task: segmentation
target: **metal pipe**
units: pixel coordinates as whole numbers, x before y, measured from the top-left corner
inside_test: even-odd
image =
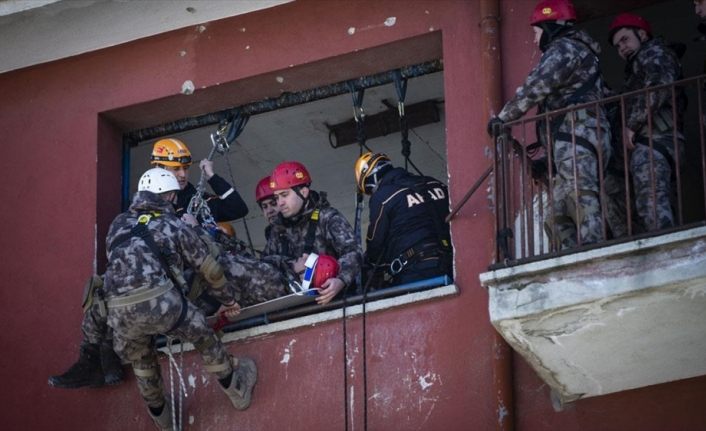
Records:
[[[312,89],[291,93],[284,93],[276,98],[271,98],[203,115],[181,119],[173,122],[153,127],[136,130],[127,133],[127,138],[135,145],[139,142],[159,137],[178,133],[219,123],[229,118],[237,111],[243,114],[251,116],[344,94],[350,93],[351,89],[358,90],[393,83],[398,70],[394,70],[327,85]],[[398,69],[403,78],[412,78],[438,72],[443,70],[443,64],[440,59]]]
[[[484,85],[482,86],[485,96],[487,117],[500,111],[502,100],[502,78],[499,0],[480,0],[480,8],[481,63]],[[496,430],[509,431],[514,429],[513,379],[512,368],[512,352],[509,346],[497,331],[493,331],[492,350],[493,391],[496,422]]]

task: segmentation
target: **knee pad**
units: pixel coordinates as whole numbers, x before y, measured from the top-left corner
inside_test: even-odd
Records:
[[[213,257],[208,255],[200,267],[200,270],[207,282],[213,287],[217,289],[221,288],[226,282],[224,275],[224,271],[222,267]]]

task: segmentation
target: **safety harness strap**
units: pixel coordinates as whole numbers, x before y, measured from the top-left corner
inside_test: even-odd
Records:
[[[123,296],[111,298],[107,300],[107,308],[115,308],[133,305],[149,301],[158,297],[169,291],[174,286],[170,280],[165,280],[164,284],[154,287],[141,287],[132,291],[128,294]]]
[[[317,227],[320,217],[320,208],[315,208],[312,212],[310,216],[309,221],[307,228],[307,232],[305,238],[304,252],[309,254],[315,251],[314,246],[316,234]]]

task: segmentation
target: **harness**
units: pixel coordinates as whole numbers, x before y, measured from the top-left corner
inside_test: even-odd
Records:
[[[307,231],[304,240],[304,253],[311,254],[315,252],[314,243],[315,243],[316,231],[320,218],[320,208],[317,207],[313,210],[308,219]],[[281,271],[284,273],[285,283],[294,293],[298,293],[301,290],[305,290],[297,278],[292,275],[289,271]],[[282,245],[282,252],[284,256],[291,256],[291,249],[289,240],[285,235],[281,234],[280,237]]]
[[[572,40],[581,44],[587,48],[596,64],[596,71],[589,80],[585,81],[566,101],[566,106],[576,105],[585,102],[584,96],[594,87],[600,76],[600,70],[598,57],[590,46],[580,39],[570,38]],[[593,144],[585,138],[568,133],[558,131],[564,121],[568,111],[549,120],[550,132],[556,139],[569,142],[575,139],[576,144],[590,150],[598,158],[597,150]],[[544,120],[541,120],[536,123],[538,137],[546,136],[546,132],[544,124],[546,124]],[[581,120],[591,116],[587,109],[582,109],[574,113]],[[544,102],[540,107],[539,112],[546,112],[546,108]],[[590,57],[586,56],[584,60]]]
[[[182,324],[186,316],[188,306],[184,293],[187,285],[179,269],[169,263],[164,251],[157,245],[151,232],[147,226],[152,219],[158,217],[162,214],[154,211],[140,214],[134,227],[128,232],[116,237],[109,247],[110,253],[118,247],[124,244],[130,239],[134,237],[142,239],[159,261],[166,275],[164,282],[155,287],[144,286],[133,290],[129,294],[106,300],[106,308],[114,308],[123,307],[149,301],[162,295],[170,290],[176,285],[182,301],[181,311],[177,320],[167,332],[170,332]]]

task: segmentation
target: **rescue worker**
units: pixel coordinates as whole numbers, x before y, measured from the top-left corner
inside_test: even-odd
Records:
[[[188,148],[181,140],[174,138],[160,139],[154,144],[150,159],[152,165],[166,169],[172,172],[178,180],[180,188],[175,206],[177,215],[181,216],[187,209],[192,197],[196,194],[196,189],[188,180],[188,171],[192,163],[191,153]],[[235,220],[244,217],[248,214],[247,206],[238,192],[224,179],[215,173],[213,169],[213,162],[205,159],[200,162],[200,167],[216,196],[205,193],[204,196],[212,216],[216,222]]]
[[[695,0],[693,1],[695,12],[695,13],[699,18],[703,20],[706,19],[706,0]]]
[[[198,271],[212,287],[211,294],[226,308],[237,307],[232,287],[225,278],[222,267],[212,258],[207,247],[198,237],[194,231],[177,218],[172,203],[181,187],[174,175],[164,169],[154,168],[143,173],[129,209],[115,218],[109,229],[106,241],[108,264],[104,279],[104,288],[109,326],[113,329],[115,350],[125,360],[132,364],[140,392],[148,407],[150,415],[161,429],[172,429],[171,407],[165,397],[153,336],[160,334],[177,337],[183,342],[191,342],[201,355],[207,371],[216,376],[222,389],[230,399],[235,409],[244,410],[249,406],[253,387],[257,379],[257,370],[253,359],[231,357],[207,323],[202,312],[186,299],[179,286],[183,263],[187,264]]]
[[[102,277],[94,274],[89,280],[85,289],[82,303],[84,314],[81,326],[83,335],[78,360],[63,374],[49,377],[49,385],[61,388],[99,387],[105,384],[112,385],[120,383],[124,378],[124,371],[120,360],[113,351],[111,334],[104,317],[100,316],[98,308],[92,301],[93,294],[100,296],[103,283]],[[197,189],[188,182],[187,175],[192,162],[191,154],[188,148],[181,140],[171,138],[155,141],[150,158],[151,165],[163,168],[173,173],[178,181],[180,189],[177,193],[177,198],[175,207],[178,215],[183,215]],[[211,187],[219,196],[204,195],[212,215],[217,223],[244,217],[249,210],[238,192],[222,178],[213,172],[213,162],[203,159],[201,166]],[[200,306],[204,306],[206,311],[212,311],[217,302],[199,294],[200,290],[194,292],[200,299],[192,298]]]
[[[495,137],[501,132],[504,123],[518,119],[535,106],[539,106],[539,112],[546,112],[601,99],[603,86],[599,64],[600,47],[585,31],[575,28],[576,14],[573,4],[568,0],[543,0],[536,5],[530,21],[535,33],[534,40],[542,52],[542,56],[515,95],[488,124],[488,133]],[[543,143],[546,151],[551,151],[554,165],[553,192],[553,210],[548,213],[554,217],[546,221],[547,231],[553,242],[562,249],[577,246],[579,237],[582,245],[602,240],[602,224],[599,197],[599,153],[603,162],[601,168],[605,169],[610,156],[610,133],[604,109],[592,107],[549,118],[552,137],[546,135],[546,125],[538,124],[538,137]],[[574,175],[574,153],[576,162]]]
[[[355,179],[359,191],[370,196],[369,205],[369,224],[366,239],[366,249],[364,259],[364,266],[372,269],[385,268],[393,286],[444,275],[452,276],[452,253],[450,239],[449,226],[445,219],[449,212],[448,191],[446,185],[433,178],[411,174],[403,169],[393,166],[386,154],[369,152],[359,157],[355,165]]]
[[[671,88],[652,91],[648,99],[644,93],[626,99],[625,108],[624,141],[630,152],[630,167],[635,195],[635,208],[645,230],[652,230],[674,226],[675,221],[670,201],[672,193],[672,177],[677,155],[674,142],[676,137],[679,155],[684,153],[684,137],[681,131],[681,121],[685,103],[681,87],[676,87],[677,106],[673,106]],[[653,38],[650,24],[642,17],[628,12],[615,17],[609,28],[609,41],[618,50],[618,54],[626,61],[624,91],[628,92],[674,82],[682,78],[682,71],[677,54],[659,38]],[[677,125],[672,119],[676,113]],[[651,125],[647,120],[650,111]]]
[[[333,256],[339,264],[339,274],[325,281],[316,300],[320,304],[327,304],[345,287],[353,286],[361,269],[362,252],[356,240],[352,227],[343,215],[329,204],[325,192],[318,192],[310,189],[312,178],[304,165],[295,161],[286,161],[276,166],[270,176],[270,187],[273,191],[280,212],[272,225],[267,244],[263,252],[263,260],[272,263],[290,278],[301,278],[305,270],[305,264],[309,253]]]
[[[276,219],[279,212],[276,199],[269,184],[270,182],[270,175],[262,178],[257,184],[255,192],[255,198],[263,214],[264,218],[268,224],[265,230],[265,238],[269,238],[269,233],[271,229],[271,225]]]

